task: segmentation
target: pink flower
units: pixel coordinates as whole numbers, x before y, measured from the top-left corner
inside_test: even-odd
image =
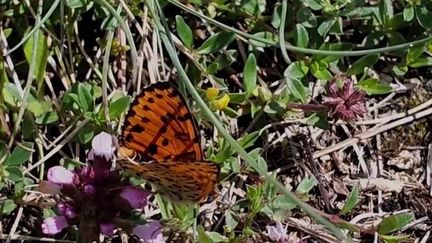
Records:
[[[65,228],[69,226],[69,225],[65,217],[63,216],[53,216],[55,217],[51,217],[44,220],[41,227],[44,234],[46,234],[53,235],[58,233]]]
[[[144,207],[147,203],[148,198],[151,194],[147,191],[141,188],[137,187],[127,187],[123,188],[120,194],[120,197],[127,201],[132,208],[140,208]]]
[[[330,108],[330,115],[336,118],[339,118],[346,121],[352,120],[359,116],[362,117],[367,111],[365,105],[365,96],[364,92],[354,88],[354,84],[353,80],[342,76],[343,85],[340,89],[337,84],[336,79],[330,80],[327,84],[327,96],[323,96],[323,103]]]
[[[276,224],[276,226],[266,226],[268,235],[271,240],[275,242],[282,243],[288,243],[289,241],[289,236],[287,235],[287,231],[285,227],[283,226],[281,222],[277,221]]]
[[[133,233],[139,237],[141,242],[146,243],[164,243],[165,241],[162,234],[161,229],[162,228],[161,224],[157,221],[151,221],[144,225],[138,225],[133,228]]]
[[[61,166],[53,166],[55,167],[51,167],[48,171],[47,176],[49,182],[59,184],[72,184],[74,179],[75,174],[71,171],[70,171],[65,168]]]

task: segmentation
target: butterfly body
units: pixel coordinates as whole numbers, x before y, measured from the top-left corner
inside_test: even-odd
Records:
[[[178,90],[165,81],[148,86],[134,101],[126,117],[121,139],[120,156],[124,158],[119,160],[121,166],[125,168],[154,185],[159,192],[176,201],[187,201],[198,202],[212,192],[219,175],[219,168],[215,163],[204,160],[196,125],[183,97]],[[133,160],[134,156],[147,158],[151,161],[139,163]]]

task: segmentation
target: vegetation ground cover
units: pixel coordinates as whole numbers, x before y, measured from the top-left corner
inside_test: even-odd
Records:
[[[432,227],[432,150],[430,132],[432,77],[432,2],[424,0],[268,0],[204,1],[78,0],[16,1],[0,0],[0,227],[2,240],[62,241],[225,242],[430,242]],[[144,87],[159,82],[171,82],[184,97],[197,123],[206,159],[220,166],[221,170],[215,193],[199,204],[182,204],[160,196],[149,183],[116,166],[118,141],[129,106]]]

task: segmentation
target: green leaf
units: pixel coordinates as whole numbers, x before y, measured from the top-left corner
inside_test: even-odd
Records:
[[[298,22],[307,28],[315,28],[317,25],[317,19],[316,17],[311,10],[312,9],[306,8],[302,8],[298,11],[297,16],[298,14]]]
[[[230,101],[231,104],[241,104],[245,101],[246,97],[247,96],[243,93],[229,93]]]
[[[17,145],[9,157],[6,161],[6,165],[11,166],[19,166],[25,162],[28,161],[33,151],[33,143],[31,142],[24,142],[22,143]]]
[[[416,6],[415,9],[415,14],[417,18],[417,20],[420,25],[427,30],[431,30],[432,28],[432,20],[431,22],[432,17],[432,13],[424,6],[420,7]]]
[[[405,74],[408,70],[408,66],[407,66],[403,64],[398,64],[394,66],[393,65],[392,72],[397,76],[401,76],[405,75]]]
[[[238,222],[231,211],[229,210],[228,209],[225,213],[225,225],[231,230],[235,229],[237,227],[238,223]]]
[[[321,23],[317,30],[320,36],[326,36],[329,31],[336,22],[338,20],[335,18],[330,18],[332,19],[328,19]]]
[[[57,112],[50,111],[40,116],[35,119],[36,124],[41,125],[47,125],[55,122],[58,121],[58,116]]]
[[[328,65],[327,63],[322,61],[317,61],[319,62],[313,62],[311,66],[311,72],[317,79],[326,80],[324,81],[329,80],[333,78],[332,74],[327,70]]]
[[[301,194],[308,194],[311,189],[317,185],[317,182],[314,177],[306,177],[300,182],[296,189],[296,193]]]
[[[24,138],[29,140],[34,138],[35,133],[36,135],[37,125],[35,124],[34,117],[29,111],[25,111],[21,127],[22,135],[23,133]]]
[[[77,91],[78,99],[80,107],[84,112],[89,111],[93,111],[94,107],[93,100],[91,93],[91,89],[90,85],[81,83],[79,83],[77,87]]]
[[[296,98],[300,100],[303,103],[307,102],[306,101],[307,89],[302,83],[300,80],[294,77],[286,77],[286,81],[289,92]]]
[[[218,71],[224,69],[228,67],[237,60],[237,51],[235,50],[227,50],[216,57],[216,58],[212,64],[216,64],[216,71]]]
[[[28,106],[28,110],[32,112],[35,116],[40,116],[46,113],[50,110],[51,106],[51,103],[48,101],[41,101],[37,100],[30,96],[29,99]]]
[[[17,206],[14,202],[14,201],[10,199],[6,199],[3,203],[1,207],[1,214],[7,215],[11,213]]]
[[[224,107],[222,111],[225,113],[223,114],[225,114],[231,118],[237,118],[239,115],[237,111],[229,107]]]
[[[318,113],[314,113],[307,118],[306,123],[306,124],[320,128],[325,130],[328,129],[329,125],[327,117],[327,112],[320,112]]]
[[[4,142],[0,140],[0,166],[5,160],[5,159],[9,157],[9,152],[8,147],[5,142]]]
[[[66,3],[68,7],[72,9],[81,8],[85,6],[86,6],[87,2],[87,0],[66,0]]]
[[[9,166],[5,168],[7,176],[11,181],[18,182],[23,180],[23,174],[20,168],[16,166]]]
[[[253,53],[249,54],[249,55],[244,67],[243,74],[243,82],[247,96],[249,96],[254,91],[256,87],[257,77],[257,64],[256,59]]]
[[[306,64],[305,61],[298,61],[291,63],[286,69],[284,72],[284,77],[289,77],[287,76],[294,77],[300,79],[304,77],[309,72],[309,68]]]
[[[295,30],[296,30],[295,35],[295,40],[296,46],[305,48],[308,46],[309,40],[309,36],[307,31],[305,27],[301,24],[297,24]]]
[[[92,127],[88,126],[84,126],[78,133],[78,137],[81,144],[86,144],[91,141],[94,136],[95,131],[94,130]]]
[[[206,233],[202,225],[199,225],[197,229],[198,237],[197,242],[208,243],[213,243],[213,241],[211,239]]]
[[[385,235],[395,231],[399,230],[411,222],[415,219],[414,214],[410,213],[408,213],[404,214],[392,215],[385,218],[379,223],[377,230],[380,235]]]
[[[342,228],[345,229],[346,229],[351,232],[360,232],[360,229],[355,225],[343,220],[339,221],[341,222],[337,222],[337,225]]]
[[[262,32],[258,32],[253,34],[254,37],[258,37],[262,39],[264,39],[273,42],[275,37],[275,36],[272,32],[266,31]],[[257,48],[264,48],[269,47],[272,45],[264,43],[260,41],[257,41],[253,39],[250,39],[248,40],[250,44]]]
[[[427,66],[432,66],[432,57],[427,57],[423,58],[418,58],[413,62],[411,62],[408,66],[413,68],[417,68]]]
[[[239,144],[245,149],[246,149],[253,145],[255,141],[259,138],[259,130],[252,132],[245,135],[238,139]]]
[[[198,48],[197,53],[200,54],[207,54],[214,53],[220,50],[231,43],[236,37],[235,33],[221,31],[217,33],[209,38]]]
[[[396,236],[390,235],[380,235],[380,237],[383,241],[385,243],[397,243],[406,242],[410,242],[409,240],[411,236],[409,235],[394,235]]]
[[[394,15],[394,11],[393,7],[392,2],[391,0],[383,0],[379,1],[379,12],[381,20],[383,25],[388,27],[390,23],[390,21],[393,17]]]
[[[359,202],[358,198],[359,194],[358,187],[356,186],[354,186],[349,196],[348,197],[346,202],[343,207],[341,211],[342,216],[343,215],[350,212],[357,204]]]
[[[255,213],[259,212],[262,206],[262,201],[263,197],[262,188],[261,186],[251,186],[247,185],[246,187],[247,191],[246,189],[247,198],[249,199],[250,203],[250,207],[251,213]]]
[[[254,159],[257,163],[258,167],[263,171],[268,171],[267,164],[265,160],[261,157],[262,151],[262,149],[261,148],[257,148],[248,153],[250,157]]]
[[[313,10],[317,11],[322,9],[324,4],[322,2],[324,1],[318,0],[306,0],[302,3],[304,3],[304,7],[305,6],[312,9]]]
[[[414,46],[408,49],[408,51],[406,59],[408,64],[410,64],[416,61],[417,57],[418,58],[424,53],[425,49],[425,45],[426,43],[423,44]]]
[[[346,73],[346,75],[350,76],[352,75],[356,75],[364,72],[365,67],[370,67],[377,62],[379,58],[379,54],[368,54],[370,55],[364,56],[359,59],[350,67]]]
[[[193,33],[191,29],[184,20],[182,16],[178,15],[176,15],[176,29],[179,36],[182,41],[185,45],[187,47],[190,49],[193,45]]]
[[[276,209],[281,210],[290,210],[296,207],[297,206],[295,202],[291,200],[290,199],[290,198],[283,194],[279,194],[275,199],[273,203],[273,207]]]
[[[403,15],[404,21],[409,22],[414,18],[414,14],[415,15],[413,6],[411,6],[404,8],[403,13]]]
[[[272,16],[271,19],[271,24],[274,28],[278,28],[280,26],[281,18],[282,6],[280,5],[276,5],[276,6],[273,10]]]
[[[130,96],[122,96],[109,104],[109,115],[110,119],[119,119],[122,113],[125,112],[129,105],[131,100]]]
[[[38,36],[38,40],[35,60],[34,73],[37,84],[37,90],[39,94],[43,94],[42,86],[44,83],[44,79],[45,73],[49,52],[47,39],[43,32],[39,30],[36,31],[39,31]],[[30,37],[24,45],[24,52],[27,62],[30,64],[34,47],[34,42],[33,44],[34,38]]]
[[[393,88],[390,85],[386,84],[382,84],[376,79],[365,79],[367,80],[363,80],[358,83],[357,87],[364,91],[369,95],[377,95],[386,94],[392,92]]]
[[[217,243],[224,242],[229,242],[227,237],[226,237],[222,235],[217,232],[208,232],[207,234],[208,236],[212,241],[213,242]]]

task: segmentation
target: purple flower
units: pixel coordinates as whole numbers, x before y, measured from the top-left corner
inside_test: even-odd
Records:
[[[96,190],[94,186],[92,185],[85,185],[83,189],[83,192],[88,195],[92,195],[95,194]]]
[[[114,233],[116,228],[119,227],[130,232],[135,224],[127,219],[133,213],[132,209],[139,208],[143,208],[147,203],[147,199],[151,194],[143,189],[130,184],[129,180],[123,179],[118,170],[111,169],[112,165],[113,152],[112,148],[113,140],[110,134],[103,133],[94,137],[97,141],[93,142],[92,155],[88,157],[88,163],[84,166],[71,171],[59,166],[55,166],[49,169],[48,174],[48,181],[40,182],[40,187],[46,191],[56,192],[59,196],[57,197],[57,209],[59,216],[46,219],[42,225],[44,233],[51,234],[56,234],[69,225],[77,225],[80,236],[87,241],[96,241],[101,233],[111,237]],[[103,145],[106,140],[107,144]]]
[[[330,80],[327,84],[326,90],[328,95],[323,97],[323,101],[324,105],[328,106],[330,110],[330,115],[338,119],[341,119],[347,121],[353,120],[357,117],[362,117],[367,111],[365,105],[365,96],[364,92],[354,88],[354,84],[353,80],[342,76],[343,85],[340,89],[337,84],[336,79]]]
[[[285,227],[283,226],[281,222],[277,221],[275,226],[266,226],[268,235],[271,240],[278,243],[288,243],[289,241],[289,236],[287,235],[287,231]]]
[[[144,243],[164,243],[165,241],[162,234],[161,229],[162,227],[159,221],[151,221],[144,225],[137,225],[137,226],[133,228],[133,233],[140,238],[140,241]]]
[[[106,235],[110,237],[112,237],[114,233],[114,231],[116,227],[117,226],[112,223],[101,223],[100,225],[100,229],[101,233]]]
[[[53,216],[55,217],[51,217],[44,220],[41,227],[44,234],[53,235],[58,233],[65,228],[69,226],[68,221],[67,223],[66,217],[62,216]]]
[[[135,187],[124,187],[120,193],[120,197],[126,200],[132,208],[140,208],[144,207],[147,203],[148,198],[151,194],[147,191],[141,188]]]
[[[48,170],[47,177],[49,182],[59,184],[72,184],[74,179],[74,173],[61,166],[54,166]]]
[[[62,215],[69,219],[74,219],[76,217],[76,213],[75,212],[74,207],[67,203],[61,202],[60,201],[57,205],[57,209],[61,215]]]

